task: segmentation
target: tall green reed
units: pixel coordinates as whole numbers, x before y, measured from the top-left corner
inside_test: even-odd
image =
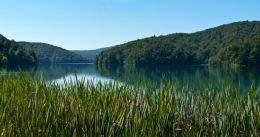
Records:
[[[223,88],[214,88],[210,86],[206,88],[196,88],[192,90],[184,86],[180,86],[174,82],[168,81],[162,81],[160,87],[155,89],[151,86],[137,85],[133,86],[123,85],[116,82],[105,83],[82,80],[72,81],[64,81],[61,85],[54,82],[45,82],[43,77],[33,77],[27,74],[22,74],[16,75],[0,76],[0,134],[3,136],[259,136],[260,124],[259,89],[251,88],[247,93],[242,94],[231,86]]]

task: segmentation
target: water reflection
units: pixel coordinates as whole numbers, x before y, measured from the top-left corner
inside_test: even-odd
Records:
[[[161,84],[161,80],[175,81],[177,83],[181,86],[187,86],[191,88],[201,88],[211,86],[215,88],[224,89],[228,85],[232,86],[242,91],[249,90],[252,83],[257,89],[260,84],[260,76],[259,67],[246,67],[236,68],[220,67],[198,66],[171,66],[165,67],[153,66],[151,67],[97,67],[97,69],[103,76],[110,77],[117,80],[123,81],[127,83],[132,84],[139,83],[144,84],[150,81],[151,85],[158,86]]]
[[[225,85],[232,85],[236,88],[242,91],[248,90],[253,83],[255,87],[259,87],[260,83],[260,76],[259,67],[254,67],[228,68],[217,67],[199,66],[167,66],[161,67],[157,66],[143,67],[121,67],[117,66],[109,67],[96,67],[91,64],[41,64],[36,66],[23,68],[7,67],[0,69],[0,74],[4,75],[11,73],[16,73],[20,71],[24,72],[28,72],[34,74],[42,73],[46,81],[56,81],[62,83],[64,79],[68,80],[75,79],[75,73],[78,79],[93,80],[98,81],[107,82],[115,80],[128,84],[132,85],[137,83],[140,85],[149,83],[155,87],[157,87],[161,84],[161,80],[175,81],[181,86],[188,86],[191,88],[200,88],[207,87],[210,85],[215,88],[222,88],[227,86]]]
[[[6,74],[23,72],[25,73],[29,73],[33,75],[38,74],[42,74],[44,78],[44,80],[49,81],[54,81],[61,82],[65,80],[75,80],[75,77],[77,74],[78,80],[84,79],[87,80],[105,81],[109,81],[113,80],[106,77],[102,77],[100,73],[96,71],[92,64],[38,64],[37,66],[25,67],[9,67],[11,66],[5,67],[0,69],[0,74],[4,75]]]

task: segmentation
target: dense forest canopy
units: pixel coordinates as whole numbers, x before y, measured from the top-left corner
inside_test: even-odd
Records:
[[[159,64],[187,64],[191,65],[200,64],[206,64],[217,65],[226,64],[249,65],[260,65],[260,42],[259,38],[260,34],[260,22],[256,21],[249,22],[248,20],[243,22],[238,22],[224,25],[214,28],[194,33],[189,34],[183,33],[178,33],[165,36],[151,37],[126,43],[126,44],[119,45],[102,52],[97,58],[96,56],[95,63],[99,65],[108,65],[112,64],[123,65],[135,65],[152,64],[150,65]]]
[[[90,62],[81,56],[77,54],[62,48],[54,46],[49,44],[41,43],[20,42],[19,42],[20,45],[28,49],[30,49],[34,51],[38,59],[38,62],[41,63],[85,63]]]
[[[19,66],[24,65],[32,65],[36,63],[37,61],[37,59],[33,51],[31,50],[26,49],[22,47],[14,41],[13,40],[9,40],[0,34],[0,66],[7,65],[15,65]]]
[[[218,50],[218,51],[216,54],[209,58],[209,64],[213,65],[230,64],[249,65],[260,65],[260,34],[259,36],[249,37],[242,41],[236,41],[229,44],[229,45],[222,48]]]

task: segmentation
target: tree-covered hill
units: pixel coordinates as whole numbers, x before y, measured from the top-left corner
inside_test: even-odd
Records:
[[[209,64],[214,65],[228,64],[249,65],[260,65],[260,35],[258,36],[249,37],[242,41],[236,41],[229,44],[229,45],[219,49],[217,53],[211,57],[209,59]]]
[[[226,64],[251,65],[260,65],[260,46],[259,42],[260,30],[260,22],[256,21],[248,22],[250,21],[244,21],[224,25],[214,28],[194,33],[187,34],[185,33],[178,33],[165,36],[151,37],[126,43],[126,44],[119,45],[109,49],[103,52],[98,56],[96,58],[95,63],[99,65],[119,64],[120,65],[136,65],[149,64],[153,65],[158,64],[164,64],[168,65],[179,64],[187,64],[191,65],[198,64],[209,64],[213,65]]]
[[[87,63],[90,62],[77,54],[62,48],[48,44],[42,43],[37,43],[23,42],[19,42],[20,45],[28,49],[30,49],[34,51],[37,57],[39,63]]]
[[[93,62],[96,56],[100,54],[102,52],[110,48],[98,48],[100,49],[92,50],[70,50],[73,52],[80,55],[85,59],[89,60],[89,61]]]
[[[31,50],[26,49],[22,47],[14,41],[13,40],[9,40],[0,34],[0,66],[7,65],[17,66],[28,65],[32,65],[36,63],[37,61],[37,59],[33,51]]]

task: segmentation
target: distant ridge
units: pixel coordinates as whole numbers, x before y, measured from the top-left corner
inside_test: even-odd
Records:
[[[215,65],[260,65],[260,21],[244,21],[242,22],[237,22],[223,25],[213,28],[193,33],[177,33],[164,36],[155,37],[151,37],[139,40],[129,42],[124,44],[118,45],[103,52],[97,56],[95,63],[99,65],[147,65],[154,65],[158,64],[171,65],[181,64],[192,65],[204,64]]]
[[[33,50],[35,53],[38,59],[38,63],[87,63],[90,62],[79,55],[65,49],[52,45],[44,43],[26,42],[18,42],[22,47]]]
[[[96,56],[100,54],[102,52],[112,47],[107,47],[105,48],[101,48],[94,50],[70,50],[73,52],[80,55],[85,59],[90,61],[93,62]]]

